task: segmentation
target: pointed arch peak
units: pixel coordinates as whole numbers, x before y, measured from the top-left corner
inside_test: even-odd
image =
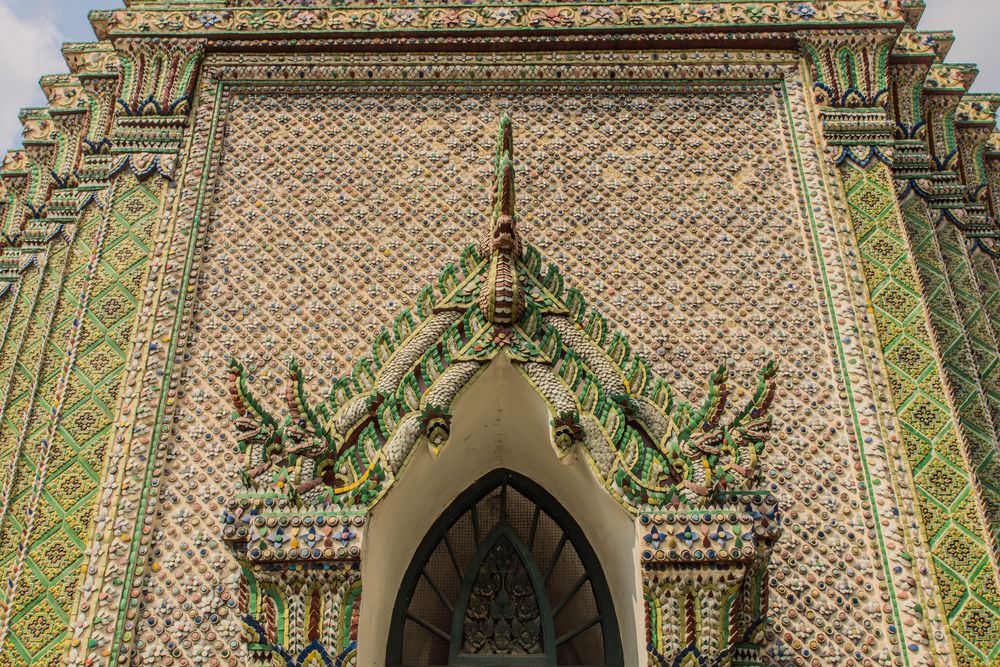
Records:
[[[317,401],[309,397],[298,362],[290,362],[286,394],[287,414],[280,420],[251,393],[250,369],[235,360],[231,362],[234,421],[245,460],[244,483],[256,493],[274,492],[304,504],[370,505],[376,502],[402,471],[417,441],[425,441],[435,454],[448,443],[456,398],[499,354],[509,359],[545,401],[551,415],[551,444],[563,457],[579,446],[604,484],[633,512],[647,505],[705,505],[723,491],[753,488],[759,477],[759,459],[770,429],[769,409],[775,393],[777,364],[768,363],[760,370],[758,386],[745,406],[731,409],[728,368],[724,365],[711,375],[704,401],[696,406],[678,399],[668,384],[599,311],[588,307],[580,291],[566,288],[558,267],[546,266],[535,249],[528,245],[516,265],[525,308],[517,321],[504,325],[486,316],[478,299],[492,269],[490,261],[480,258],[474,248],[467,249],[459,262],[442,270],[437,288],[420,292],[425,305],[404,310],[374,340],[371,354],[357,363],[349,376],[331,379],[331,394]]]

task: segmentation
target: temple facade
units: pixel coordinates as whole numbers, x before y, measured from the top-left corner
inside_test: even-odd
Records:
[[[995,128],[1000,95],[969,94],[978,68],[946,61],[954,35],[918,29],[924,0],[703,1],[457,0],[126,0],[127,8],[90,13],[97,40],[63,46],[68,71],[41,79],[48,106],[22,110],[23,148],[5,154],[0,184],[0,666],[488,667],[967,667],[1000,663],[1000,137]]]

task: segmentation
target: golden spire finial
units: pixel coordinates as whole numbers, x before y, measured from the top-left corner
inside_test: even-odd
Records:
[[[480,295],[480,307],[488,320],[496,324],[509,325],[517,322],[523,310],[523,304],[516,264],[522,253],[522,243],[517,227],[514,207],[515,201],[513,155],[513,132],[512,121],[505,111],[501,116],[494,160],[491,222],[480,244],[480,254],[490,257],[489,275]]]

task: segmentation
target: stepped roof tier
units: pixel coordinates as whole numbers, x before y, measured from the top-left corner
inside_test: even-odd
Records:
[[[65,184],[103,178],[127,166],[140,174],[173,172],[174,151],[141,151],[143,118],[157,120],[157,140],[181,136],[177,119],[189,110],[194,75],[205,52],[236,42],[245,48],[413,48],[417,46],[448,48],[492,42],[508,44],[507,48],[541,48],[555,30],[563,43],[576,41],[583,47],[623,48],[657,44],[670,48],[694,45],[706,48],[761,47],[804,49],[812,60],[818,102],[852,108],[885,107],[893,83],[884,77],[850,83],[837,90],[838,71],[828,71],[834,61],[809,44],[826,39],[834,51],[863,34],[878,34],[885,47],[877,57],[899,63],[929,63],[917,93],[962,101],[978,72],[977,66],[945,63],[955,35],[946,31],[921,31],[916,28],[925,5],[923,0],[849,0],[770,2],[731,0],[724,2],[479,2],[475,0],[430,3],[407,0],[130,0],[121,9],[90,12],[90,18],[99,42],[66,44],[63,50],[71,73],[45,77],[40,81],[49,105],[21,111],[25,148],[8,152],[0,169],[0,219],[4,219],[0,264],[8,267],[23,266],[32,246],[58,233],[58,222],[72,214],[73,202],[61,204],[62,216],[43,213],[44,192],[66,190]],[[952,134],[972,125],[980,135],[994,123],[997,101],[992,95],[969,95],[947,129]],[[170,67],[183,60],[179,77],[158,81],[141,54],[154,39],[172,37]],[[977,202],[987,199],[986,182],[996,163],[995,138],[976,144],[975,154],[966,159],[983,182],[969,185]],[[97,114],[114,117],[113,137],[91,128],[77,150],[60,122]],[[976,239],[991,238],[998,230],[994,205],[987,213],[975,212],[973,223],[958,223]],[[132,92],[116,98],[116,110],[103,109],[99,98],[112,94],[106,87],[120,76]],[[947,158],[954,163],[960,151],[956,145]],[[974,241],[992,253],[992,243]],[[40,224],[50,218],[57,226]],[[169,64],[155,61],[162,70]]]

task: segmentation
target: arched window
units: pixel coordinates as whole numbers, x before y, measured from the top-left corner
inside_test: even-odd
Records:
[[[548,665],[623,667],[620,636],[606,580],[594,552],[569,514],[537,484],[511,471],[499,470],[489,474],[460,496],[436,522],[419,547],[405,575],[395,604],[387,654],[389,667],[458,666],[462,665],[531,667]]]

